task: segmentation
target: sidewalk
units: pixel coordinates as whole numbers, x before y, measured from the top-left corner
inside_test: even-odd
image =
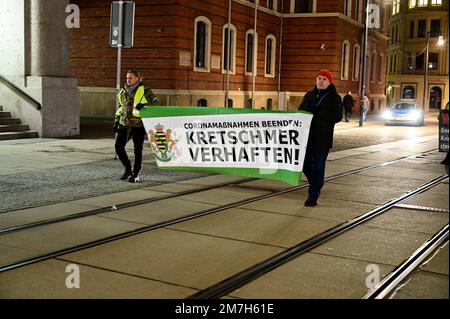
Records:
[[[306,188],[145,233],[0,274],[0,298],[184,298],[201,289],[220,281],[285,249],[365,212],[446,172],[439,162],[443,157],[442,153],[433,152],[427,156],[407,160],[373,170],[327,182],[317,208],[303,207],[306,196]],[[368,264],[378,264],[383,277],[448,221],[448,213],[429,212],[395,209],[392,214],[381,216],[360,228],[336,238],[235,292],[230,293],[230,297],[247,298],[360,298],[367,290],[365,269]],[[237,186],[207,191],[177,198],[109,212],[79,220],[55,224],[21,233],[6,234],[0,237],[0,258],[3,263],[83,243],[197,211],[287,188],[285,183],[257,180]],[[113,194],[72,199],[57,204],[0,214],[0,224],[10,226],[156,196],[239,178],[231,176],[215,175],[156,186],[139,185],[139,190],[113,191]],[[438,146],[434,137],[417,137],[411,139],[331,153],[327,166],[327,176],[381,162],[432,150]],[[448,298],[448,256],[439,260],[439,266],[424,274],[433,279],[425,290],[427,282],[416,280],[406,296],[428,298]],[[448,182],[410,200],[408,204],[443,208],[448,210]],[[89,141],[75,141],[70,145],[84,160],[108,157],[106,144],[104,140],[93,146]],[[68,262],[81,265],[81,289],[68,289],[64,285],[67,274],[64,270]],[[47,148],[65,150],[53,141]],[[96,180],[91,187],[96,188],[106,180]],[[71,164],[70,168],[76,176],[81,171]],[[16,153],[15,160],[19,161],[23,155]],[[38,147],[38,144],[21,144],[22,149],[26,145]],[[60,166],[63,159],[56,152]],[[44,153],[49,159],[53,154]]]

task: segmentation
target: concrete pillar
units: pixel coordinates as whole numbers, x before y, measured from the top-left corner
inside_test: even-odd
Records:
[[[65,26],[65,21],[66,17],[65,8],[70,2],[66,0],[31,0],[29,5],[30,19],[30,42],[29,46],[30,50],[30,76],[37,76],[64,77],[69,77],[69,60],[68,37],[68,30]]]
[[[80,109],[80,96],[76,79],[70,77],[68,36],[69,30],[66,26],[66,6],[70,4],[68,0],[0,0],[1,8],[6,8],[8,12],[0,13],[0,21],[7,25],[12,24],[12,28],[0,28],[0,38],[8,39],[12,37],[18,39],[17,43],[0,42],[0,58],[4,58],[4,63],[0,63],[0,74],[6,75],[23,89],[27,93],[42,104],[41,110],[37,111],[33,105],[19,94],[15,93],[7,88],[0,82],[0,99],[5,109],[11,112],[15,116],[19,117],[42,137],[62,137],[79,135]],[[12,50],[7,46],[12,46]]]

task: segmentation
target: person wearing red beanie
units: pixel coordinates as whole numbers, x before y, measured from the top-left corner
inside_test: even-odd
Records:
[[[308,197],[304,204],[306,206],[313,207],[317,205],[317,201],[324,183],[325,169],[326,161],[329,151],[332,147],[334,128],[335,124],[342,120],[343,108],[342,101],[332,81],[334,76],[331,71],[323,69],[318,72],[316,78],[316,85],[313,90],[306,93],[298,109],[309,112],[313,114],[305,157],[303,167],[303,172],[309,181]]]
[[[325,77],[327,78],[329,82],[332,82],[333,78],[333,73],[328,70],[323,69],[319,71],[316,77],[320,76]]]

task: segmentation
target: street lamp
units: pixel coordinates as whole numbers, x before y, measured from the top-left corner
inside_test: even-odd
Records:
[[[425,112],[425,105],[427,93],[428,89],[427,90],[428,82],[428,78],[429,58],[429,42],[430,34],[436,34],[436,32],[428,31],[426,35],[426,41],[425,62],[425,71],[424,75],[423,94],[423,100],[422,107],[424,114]],[[441,36],[441,32],[438,32],[438,38],[437,45],[442,46],[445,42],[442,35]]]

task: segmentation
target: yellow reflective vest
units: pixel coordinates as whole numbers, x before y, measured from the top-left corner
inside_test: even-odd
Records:
[[[131,101],[131,96],[129,96],[123,87],[118,94],[119,102],[119,108],[115,114],[115,118],[121,125],[128,126],[142,126],[140,112],[136,108],[137,104],[148,104],[154,101],[156,97],[151,90],[147,89],[147,94],[151,100],[149,102],[146,96],[146,88],[142,83],[135,91],[133,99]]]

